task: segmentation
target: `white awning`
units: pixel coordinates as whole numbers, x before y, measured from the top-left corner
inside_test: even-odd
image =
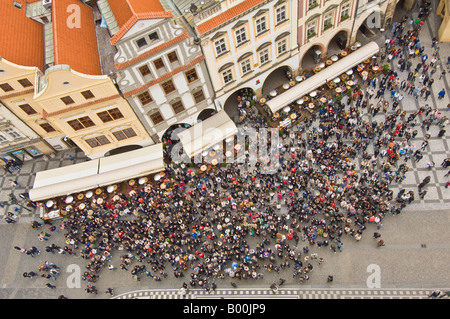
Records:
[[[332,80],[341,74],[354,67],[363,61],[375,55],[379,50],[379,45],[375,42],[371,42],[366,45],[359,48],[359,49],[329,66],[285,92],[274,98],[266,102],[266,105],[270,108],[272,112],[276,112],[294,101]]]
[[[32,201],[39,201],[50,198],[62,196],[90,189],[97,186],[97,176],[99,163],[98,159],[54,169],[38,172],[36,173],[33,188],[29,192],[29,196]]]
[[[238,133],[236,125],[229,117],[223,109],[216,114],[205,120],[178,134],[178,136],[185,152],[190,157],[194,156],[206,150],[211,148],[218,143],[220,143],[225,139]]]
[[[100,159],[98,175],[98,186],[104,186],[127,180],[151,174],[165,170],[163,155],[162,143],[113,156],[105,157]]]
[[[160,143],[155,145],[124,153],[95,160],[40,172],[36,173],[33,189],[29,190],[29,196],[32,201],[41,201],[46,199],[69,195],[83,191],[116,183],[162,171],[165,169],[163,155],[162,144]]]

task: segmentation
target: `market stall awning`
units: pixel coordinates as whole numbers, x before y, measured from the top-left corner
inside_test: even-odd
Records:
[[[184,150],[189,157],[195,156],[205,150],[209,149],[218,143],[220,143],[225,139],[236,134],[238,130],[235,124],[226,113],[223,109],[216,114],[205,120],[178,134],[179,138]]]
[[[266,104],[272,112],[276,112],[286,106],[293,102],[337,77],[341,74],[354,67],[363,61],[375,55],[380,49],[376,42],[371,42],[361,47],[354,52],[341,59],[329,66],[285,92],[266,102]]]
[[[29,196],[32,201],[39,201],[82,191],[90,189],[97,186],[97,177],[99,164],[99,160],[97,159],[81,163],[39,172],[36,173],[33,187],[29,192]]]
[[[155,145],[124,153],[113,156],[105,157],[100,159],[98,175],[98,186],[104,186],[147,175],[162,171],[165,169],[163,155],[162,143],[160,143]]]
[[[36,174],[33,188],[29,192],[29,196],[32,201],[40,201],[48,199],[76,193],[91,189],[108,185],[143,176],[162,171],[165,169],[163,155],[162,144],[160,143],[155,145],[124,153],[95,160],[40,172]]]

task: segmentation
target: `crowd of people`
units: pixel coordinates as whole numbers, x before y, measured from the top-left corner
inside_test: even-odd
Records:
[[[431,80],[441,62],[437,58],[437,45],[433,46],[430,62],[424,58],[428,49],[420,41],[421,24],[406,15],[395,27],[393,36],[379,54],[380,64],[385,58],[391,63],[396,62],[398,71],[390,67],[388,72],[368,81],[366,88],[356,88],[348,104],[333,101],[320,112],[312,114],[307,121],[294,125],[280,141],[277,157],[270,158],[268,162],[230,164],[225,167],[217,166],[210,171],[191,174],[178,165],[170,164],[167,169],[164,189],[155,184],[141,189],[133,195],[119,194],[120,200],[93,207],[88,200],[84,209],[75,208],[68,218],[62,221],[59,229],[64,235],[64,245],[47,245],[46,252],[81,256],[87,263],[83,278],[88,284],[87,292],[97,292],[93,284],[105,268],[129,274],[134,280],[149,278],[159,282],[170,276],[180,279],[184,289],[191,287],[214,289],[220,280],[235,287],[240,280],[260,280],[269,272],[281,273],[290,270],[295,283],[306,282],[315,266],[320,267],[328,253],[325,248],[336,254],[344,250],[344,239],[358,241],[369,232],[378,247],[386,245],[379,232],[385,216],[400,214],[415,198],[416,190],[401,189],[396,195],[390,186],[403,181],[413,161],[420,161],[422,152],[431,137],[428,133],[419,149],[412,143],[420,128],[428,130],[433,125],[439,126],[444,135],[448,119],[426,103],[431,87]],[[423,105],[416,112],[408,113],[402,107],[402,95],[411,93]],[[45,263],[38,269],[46,279],[55,280],[60,272],[50,263]],[[247,113],[255,106],[251,97],[243,97],[240,109]],[[50,234],[39,230],[42,225],[34,221],[32,228],[39,231],[39,240],[48,240]],[[120,254],[120,265],[112,266],[112,254]],[[256,120],[252,124],[257,130],[266,124]],[[379,111],[385,114],[382,120],[373,120]],[[428,177],[419,186],[419,192],[426,188]],[[274,167],[274,173],[266,173],[265,166]],[[421,11],[420,22],[426,18],[427,10]],[[36,276],[35,271],[23,274],[28,278]],[[37,248],[31,248],[29,255],[39,254]],[[414,72],[403,81],[406,72]],[[426,9],[428,1],[424,1],[422,7]],[[332,282],[333,276],[329,275],[327,281]],[[428,78],[421,79],[420,72]]]

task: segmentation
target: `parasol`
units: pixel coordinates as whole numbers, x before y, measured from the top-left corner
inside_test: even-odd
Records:
[[[92,191],[88,191],[87,193],[86,191],[86,198],[91,198],[93,196],[93,192]]]
[[[72,197],[74,196],[69,196],[65,199],[65,203],[67,204],[72,203],[74,198]]]

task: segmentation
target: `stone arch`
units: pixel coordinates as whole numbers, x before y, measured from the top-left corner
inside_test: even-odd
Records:
[[[314,52],[317,50],[321,51],[321,58],[325,53],[326,55],[325,47],[323,43],[318,42],[313,44],[301,55],[299,68],[304,71],[309,71],[314,67],[316,63],[314,60]]]

